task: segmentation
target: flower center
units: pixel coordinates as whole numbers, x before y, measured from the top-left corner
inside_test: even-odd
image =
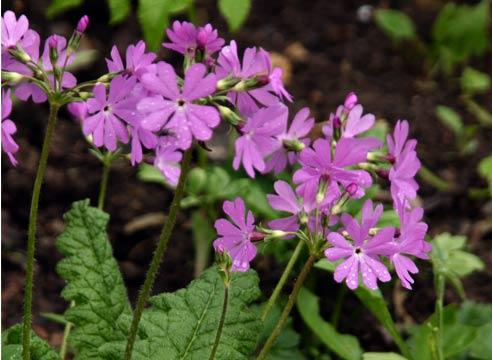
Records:
[[[180,98],[177,102],[178,106],[182,107],[183,105],[184,107],[185,101],[186,100],[181,99]]]
[[[355,250],[355,254],[360,254],[362,251],[363,250],[359,247],[358,246]]]

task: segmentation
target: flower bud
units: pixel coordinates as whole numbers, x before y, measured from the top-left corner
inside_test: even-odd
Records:
[[[358,101],[357,95],[354,92],[350,92],[346,97],[344,103],[344,108],[348,111],[352,110],[352,109],[357,105]]]
[[[358,189],[358,185],[354,183],[350,183],[345,189],[345,190],[351,197],[355,195]]]
[[[384,179],[388,179],[389,175],[389,171],[385,169],[379,168],[376,170],[376,174],[380,177]]]
[[[2,71],[1,74],[2,81],[6,81],[10,83],[11,84],[15,84],[23,80],[23,78],[24,78],[22,74],[15,72]]]
[[[50,61],[54,69],[56,65],[58,58],[58,37],[57,35],[53,35],[48,38],[49,53]]]
[[[234,126],[236,126],[242,123],[244,123],[244,119],[241,118],[237,113],[225,106],[220,105],[216,105],[216,106],[219,111],[221,118],[228,122],[229,123]]]
[[[216,86],[217,90],[221,91],[222,90],[228,90],[236,85],[241,79],[236,77],[228,76],[218,81]]]
[[[305,144],[297,139],[291,139],[293,140],[285,139],[282,142],[285,149],[296,152],[300,152],[301,151],[305,148]]]
[[[10,55],[17,60],[25,64],[32,60],[29,54],[26,53],[21,46],[18,45],[14,48],[9,48],[8,50]]]
[[[81,33],[85,32],[86,29],[89,23],[89,18],[87,15],[83,15],[85,16],[82,16],[77,25],[76,30],[77,32]]]
[[[255,231],[253,231],[250,236],[250,241],[252,242],[256,242],[261,241],[266,238],[266,234],[261,232]]]

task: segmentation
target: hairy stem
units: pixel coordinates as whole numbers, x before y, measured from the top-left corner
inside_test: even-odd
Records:
[[[300,240],[299,241],[281,276],[281,277],[261,314],[261,318],[262,322],[264,322],[271,310],[275,304],[286,282],[289,277],[296,262],[300,254],[304,244],[304,241]]]
[[[108,160],[106,155],[105,158],[103,162],[103,169],[100,186],[98,200],[98,208],[102,210],[103,209],[107,191],[107,187],[109,176],[111,165],[111,160]]]
[[[133,348],[137,333],[139,323],[145,306],[148,299],[158,271],[170,237],[175,224],[176,218],[180,207],[180,203],[184,193],[184,187],[190,164],[191,158],[192,150],[190,147],[184,154],[182,163],[180,176],[170,208],[168,218],[163,228],[149,268],[143,285],[140,291],[132,321],[131,327],[126,346],[125,355],[125,360],[130,360],[132,355]]]
[[[229,290],[229,284],[224,283],[224,297],[221,316],[220,319],[215,338],[214,344],[210,355],[209,360],[213,360],[215,357],[221,337],[227,311],[228,304]]]
[[[436,295],[437,295],[435,307],[436,319],[436,328],[437,326],[436,335],[436,360],[444,360],[443,347],[443,311],[444,294],[445,286],[445,281],[444,277],[441,273],[437,272],[435,276],[435,281]]]
[[[31,202],[28,230],[28,244],[26,264],[26,279],[24,297],[23,322],[22,329],[22,355],[24,360],[30,360],[30,342],[32,315],[32,300],[34,260],[35,252],[36,230],[39,198],[44,177],[52,140],[56,126],[58,110],[60,106],[57,104],[50,103],[50,112],[46,131],[34,184]]]
[[[297,299],[299,292],[317,257],[316,255],[311,254],[307,261],[303,267],[295,283],[292,291],[280,317],[273,331],[267,340],[260,353],[257,358],[257,360],[262,360],[266,358],[271,348],[274,344],[280,334]]]

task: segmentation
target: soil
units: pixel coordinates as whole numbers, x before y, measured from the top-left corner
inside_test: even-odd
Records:
[[[392,124],[403,118],[410,120],[412,136],[419,140],[419,155],[425,165],[454,186],[456,191],[443,193],[422,182],[420,194],[431,236],[445,231],[469,236],[469,249],[486,263],[485,270],[472,275],[464,281],[468,298],[481,302],[492,302],[490,287],[492,276],[492,204],[485,199],[471,199],[465,195],[468,188],[487,186],[476,174],[476,166],[483,156],[492,153],[491,130],[482,129],[478,134],[479,148],[475,153],[462,158],[456,153],[453,136],[435,117],[435,106],[442,104],[455,108],[463,115],[466,123],[475,123],[459,101],[456,76],[428,80],[421,61],[415,61],[411,51],[391,42],[373,23],[360,21],[356,11],[368,1],[320,0],[307,2],[300,0],[266,1],[254,0],[250,17],[242,29],[234,35],[229,33],[213,2],[197,1],[197,15],[202,22],[211,21],[226,39],[235,38],[241,46],[259,45],[276,53],[275,60],[290,69],[288,88],[296,99],[293,109],[309,106],[319,121],[325,120],[350,91],[356,91],[365,109]],[[62,327],[38,315],[44,312],[62,313],[68,304],[59,295],[65,283],[55,273],[55,264],[61,257],[54,247],[54,241],[64,228],[62,216],[74,201],[86,198],[96,201],[101,171],[98,161],[89,153],[79,125],[62,112],[49,161],[39,211],[35,293],[33,306],[35,330],[54,345],[60,344]],[[18,154],[19,164],[15,169],[2,157],[2,324],[4,328],[21,321],[26,238],[30,197],[42,140],[42,134],[47,117],[47,107],[24,103],[12,111],[18,130],[16,138],[21,148]],[[133,301],[144,276],[160,227],[159,223],[135,232],[124,231],[129,222],[145,215],[163,213],[169,206],[171,193],[161,186],[137,181],[135,168],[125,161],[118,161],[112,169],[106,211],[111,214],[109,236]],[[33,27],[41,32],[43,38],[54,32],[68,35],[72,25],[86,12],[92,19],[83,46],[96,48],[102,56],[107,56],[114,42],[122,49],[139,39],[139,28],[134,13],[123,25],[112,27],[106,25],[108,14],[104,2],[87,2],[84,11],[76,9],[48,23],[44,15],[48,0],[4,1],[4,10],[9,8],[27,14]],[[187,285],[193,278],[193,246],[187,214],[184,210],[179,216],[176,229],[156,283],[154,292],[173,291]],[[428,265],[422,264],[413,292],[385,292],[386,298],[394,305],[398,320],[422,321],[433,312],[432,272]],[[343,308],[340,330],[358,336],[366,350],[393,350],[393,346],[383,330],[374,331],[374,318],[364,310],[352,311],[358,306],[356,298],[349,294]],[[407,12],[415,21],[422,38],[427,39],[432,22],[437,12],[434,1],[378,1],[370,2],[374,7],[391,5]],[[326,274],[316,272],[315,277],[323,313],[328,320],[335,301],[337,288]],[[259,258],[254,266],[259,271],[263,290],[269,294],[282,269],[272,256]],[[105,72],[104,61],[98,62],[77,74],[79,80],[87,80]],[[490,53],[485,57],[471,61],[473,67],[492,74],[492,57]],[[492,104],[492,93],[479,97],[481,104]],[[446,301],[458,301],[457,295],[449,288]],[[160,52],[167,61],[178,61],[166,51]],[[295,321],[296,327],[302,329],[301,321]]]

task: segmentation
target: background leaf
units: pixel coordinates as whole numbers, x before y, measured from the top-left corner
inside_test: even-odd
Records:
[[[441,122],[452,131],[455,135],[459,136],[461,134],[463,126],[463,122],[461,116],[455,111],[451,108],[446,106],[439,105],[436,109],[436,115]]]
[[[107,0],[110,12],[110,19],[109,24],[116,24],[121,22],[125,20],[129,13],[131,9],[131,0]]]
[[[22,360],[22,324],[17,324],[2,332],[2,345],[1,349],[2,356],[2,360]],[[54,349],[50,347],[48,343],[40,338],[31,330],[31,341],[30,348],[31,360],[61,360],[58,354]]]
[[[146,43],[148,46],[148,50],[156,52],[159,48],[161,42],[165,35],[164,30],[169,26],[169,9],[174,4],[174,0],[139,0],[138,10],[137,11],[138,17]]]
[[[374,18],[377,25],[389,36],[394,40],[397,41],[412,39],[417,37],[415,25],[410,17],[403,12],[397,10],[391,9],[380,9],[375,12]]]
[[[462,90],[466,93],[472,94],[485,92],[489,90],[491,86],[491,79],[489,75],[485,73],[481,72],[470,67],[466,67],[462,74],[460,79],[461,85]]]
[[[79,6],[83,3],[83,0],[53,0],[46,10],[46,16],[50,19],[61,13],[70,9],[75,8]]]
[[[297,301],[297,307],[304,322],[328,348],[342,358],[348,360],[359,360],[362,355],[362,350],[356,337],[349,335],[345,335],[338,333],[336,329],[329,323],[324,320],[319,313],[319,308],[318,299],[315,295],[305,288],[302,288]]]
[[[251,6],[251,0],[218,0],[218,4],[219,10],[221,14],[226,20],[228,24],[229,28],[232,32],[238,30],[245,21],[249,13]]]

